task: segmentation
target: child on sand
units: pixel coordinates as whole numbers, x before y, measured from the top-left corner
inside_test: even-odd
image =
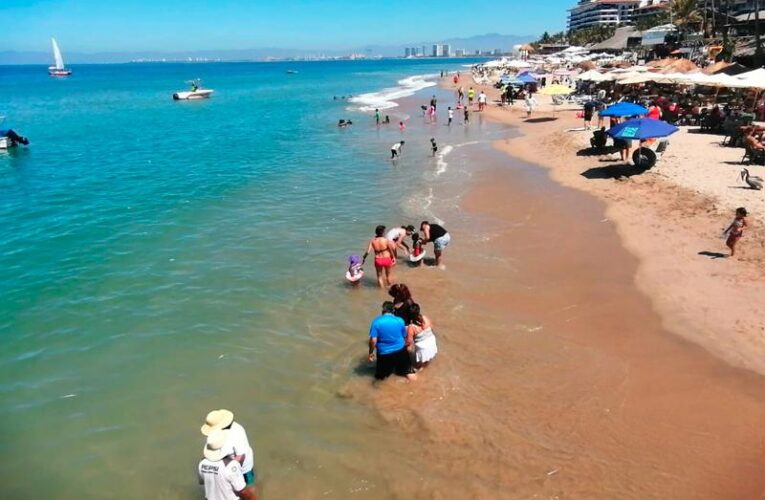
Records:
[[[735,255],[735,248],[738,241],[743,236],[744,228],[748,226],[746,219],[748,215],[747,211],[743,206],[736,209],[735,218],[722,235],[727,235],[726,244],[731,250],[731,257]]]
[[[453,120],[454,112],[451,107],[448,107],[448,125],[451,126]]]
[[[431,144],[432,156],[434,156],[437,154],[438,148],[435,138],[431,138],[430,140]]]
[[[406,128],[406,126],[402,120],[399,124],[399,128],[401,132],[404,132]]]

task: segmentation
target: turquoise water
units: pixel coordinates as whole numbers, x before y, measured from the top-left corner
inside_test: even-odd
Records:
[[[379,91],[408,76],[438,73],[445,62],[369,61],[361,62],[78,66],[70,79],[51,79],[41,67],[0,67],[0,111],[9,126],[32,139],[31,147],[0,154],[0,415],[0,450],[7,458],[0,474],[0,490],[8,499],[36,494],[65,498],[184,498],[198,494],[193,473],[203,443],[198,428],[209,408],[229,407],[249,430],[261,475],[276,492],[286,482],[305,492],[331,485],[353,489],[366,473],[357,461],[375,430],[369,409],[335,396],[344,381],[353,376],[364,347],[366,325],[382,297],[369,283],[351,294],[342,281],[346,255],[360,252],[374,225],[428,214],[418,197],[413,206],[410,193],[422,192],[442,165],[428,157],[427,136],[436,135],[442,145],[471,139],[467,131],[438,127],[428,130],[412,118],[404,156],[394,167],[388,159],[390,144],[403,137],[397,126],[375,128],[370,115],[352,109],[363,105],[332,97]],[[169,96],[197,76],[216,92],[209,101],[173,102]],[[357,124],[345,130],[335,127],[338,118],[352,118]],[[397,122],[402,108],[385,110]],[[445,67],[456,69],[465,62],[449,61]],[[428,99],[430,88],[416,98]]]

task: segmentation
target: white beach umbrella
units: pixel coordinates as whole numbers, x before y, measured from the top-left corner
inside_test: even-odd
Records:
[[[511,60],[505,65],[511,68],[521,69],[524,68],[531,68],[532,66],[533,65],[525,61],[519,60]]]
[[[742,83],[745,87],[761,89],[765,89],[765,69],[760,68],[753,71],[748,72],[737,75],[734,78]]]
[[[576,78],[583,81],[602,82],[606,81],[610,81],[614,79],[614,75],[604,74],[594,70],[589,70],[577,76]]]

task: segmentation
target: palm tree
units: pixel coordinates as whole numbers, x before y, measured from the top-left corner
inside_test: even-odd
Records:
[[[674,24],[681,28],[700,23],[704,20],[697,9],[697,4],[696,0],[674,0],[671,4],[672,15]]]

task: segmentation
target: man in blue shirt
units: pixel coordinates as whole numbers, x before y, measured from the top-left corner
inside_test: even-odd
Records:
[[[394,316],[394,304],[387,300],[382,307],[382,314],[373,320],[370,326],[369,351],[369,361],[373,362],[377,357],[375,378],[381,380],[386,378],[395,372],[398,376],[404,376],[413,381],[416,377],[412,365],[411,358],[406,346],[407,336],[405,323],[401,318]]]

